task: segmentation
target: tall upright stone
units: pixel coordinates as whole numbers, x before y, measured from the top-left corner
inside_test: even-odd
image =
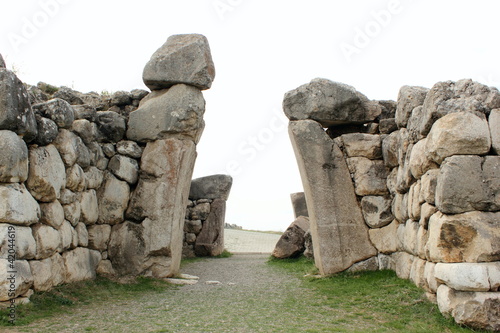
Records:
[[[297,218],[300,216],[303,216],[308,217],[309,215],[305,196],[304,192],[296,192],[298,193],[293,193],[290,195],[294,212],[294,217]]]
[[[314,250],[315,262],[322,275],[329,275],[345,270],[355,263],[369,258],[376,255],[377,251],[369,241],[368,228],[364,222],[361,210],[358,204],[348,168],[341,150],[325,132],[320,124],[312,120],[290,121],[289,128],[289,133],[299,167],[309,212]]]
[[[225,217],[226,201],[223,199],[215,199],[211,206],[211,210],[208,217],[203,226],[202,230],[196,239],[195,250],[196,255],[201,256],[216,256],[221,254],[224,249],[224,231]]]

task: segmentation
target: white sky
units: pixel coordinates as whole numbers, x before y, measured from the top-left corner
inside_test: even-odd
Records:
[[[206,128],[198,148],[198,157],[194,176],[199,177],[217,173],[227,173],[233,176],[234,182],[227,209],[226,222],[261,230],[285,230],[294,218],[289,193],[302,191],[300,177],[286,129],[287,120],[280,109],[284,93],[319,76],[352,85],[371,99],[396,99],[401,85],[419,85],[429,87],[439,81],[469,78],[494,86],[500,87],[500,50],[498,17],[500,6],[499,0],[382,0],[306,0],[184,0],[180,1],[28,0],[0,0],[0,51],[10,68],[14,66],[23,81],[32,84],[42,81],[59,86],[66,85],[83,92],[130,90],[145,87],[142,81],[142,70],[151,55],[170,35],[182,33],[202,33],[209,39],[217,74],[212,89],[204,92],[207,105],[205,116]]]

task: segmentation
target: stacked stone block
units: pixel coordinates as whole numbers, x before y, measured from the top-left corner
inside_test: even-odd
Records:
[[[438,82],[432,89],[406,86],[401,88],[397,102],[385,101],[371,101],[369,107],[361,97],[357,102],[355,88],[319,79],[285,94],[284,109],[291,122],[291,138],[299,164],[311,220],[311,230],[315,260],[323,274],[332,274],[347,268],[329,265],[329,270],[323,267],[333,259],[324,256],[345,256],[341,248],[332,254],[322,249],[331,247],[333,242],[352,251],[353,247],[345,239],[359,238],[359,228],[338,219],[343,209],[352,211],[350,219],[355,219],[360,208],[369,237],[367,241],[377,249],[373,258],[361,259],[348,269],[393,269],[401,278],[410,279],[428,293],[429,298],[437,302],[442,313],[453,316],[458,323],[479,328],[500,330],[499,256],[500,232],[500,158],[498,154],[498,139],[500,95],[498,90],[469,80]],[[323,195],[341,187],[345,193],[347,187],[342,185],[347,175],[337,176],[329,170],[341,170],[346,162],[357,200],[355,204],[335,202]],[[296,124],[310,122],[306,129],[298,131]],[[332,236],[344,228],[344,239]],[[322,233],[314,232],[315,225],[326,229]],[[321,134],[323,127],[327,127],[328,138]],[[313,131],[316,137],[310,140]]]

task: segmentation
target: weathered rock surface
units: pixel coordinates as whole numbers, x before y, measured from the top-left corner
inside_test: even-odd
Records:
[[[114,143],[118,142],[123,139],[126,131],[126,122],[124,118],[119,114],[115,112],[111,111],[99,111],[96,116],[96,120],[97,128],[100,134],[99,140],[103,142],[110,142]]]
[[[305,249],[305,233],[309,230],[310,226],[309,219],[304,216],[299,216],[286,230],[278,241],[273,251],[272,256],[280,259],[297,257],[303,253]]]
[[[201,231],[196,240],[194,249],[197,256],[216,256],[222,253],[224,249],[224,231],[225,217],[226,201],[223,199],[215,199],[211,205],[211,209]]]
[[[33,283],[33,277],[28,261],[22,260],[16,260],[12,267],[8,260],[4,259],[0,259],[0,265],[3,269],[0,270],[0,301],[7,301],[12,298],[11,294],[11,284],[13,285],[14,297],[18,297],[26,293],[32,287]],[[13,269],[16,271],[14,279],[11,272],[9,274],[10,269]],[[4,269],[6,268],[11,268],[9,269]]]
[[[28,191],[23,184],[13,183],[11,184],[0,184],[0,209],[0,222],[9,223],[17,225],[21,225],[28,226],[39,221],[40,213],[40,208],[37,202]]]
[[[366,271],[375,271],[379,270],[379,265],[378,258],[379,257],[375,256],[373,257],[368,259],[354,264],[348,269],[347,268],[347,272],[353,273],[357,272]]]
[[[379,135],[366,134],[360,133],[352,133],[350,134],[345,134],[341,136],[344,146],[346,152],[348,157],[365,157],[369,159],[378,159],[382,158],[382,153],[381,140]]]
[[[103,224],[99,225],[93,225],[88,227],[88,246],[90,249],[97,250],[101,252],[107,250],[109,240],[111,232],[111,226],[107,224]]]
[[[492,148],[494,153],[495,153],[500,156],[500,109],[495,109],[491,111],[489,118],[489,125],[492,143]]]
[[[41,213],[40,222],[48,225],[56,229],[59,229],[63,223],[65,218],[64,211],[62,206],[58,200],[48,203],[40,204]]]
[[[94,279],[96,276],[96,269],[98,264],[101,259],[101,254],[97,251],[79,247],[71,251],[66,252],[62,255],[64,263],[66,273],[65,278],[65,283],[70,283],[85,280]]]
[[[75,119],[74,116],[74,112],[72,107],[69,103],[64,100],[57,98],[38,104],[33,105],[33,111],[43,117],[48,118],[55,122],[59,128],[63,128],[67,129],[71,128],[72,124]]]
[[[459,291],[496,291],[500,286],[500,262],[495,262],[493,263],[438,263],[435,267],[435,276],[441,283],[445,283],[449,287]]]
[[[60,254],[55,254],[49,258],[37,261],[30,261],[29,263],[31,270],[34,274],[33,275],[33,286],[35,290],[40,291],[47,291],[51,289],[55,286],[62,284],[65,280],[66,270],[65,272],[64,262]]]
[[[371,229],[369,231],[370,240],[377,249],[379,253],[385,253],[389,254],[397,251],[397,234],[398,224],[396,220],[386,226],[381,228]]]
[[[130,189],[125,181],[120,181],[107,171],[104,177],[104,182],[97,192],[97,196],[99,204],[98,222],[102,224],[108,224],[113,225],[124,221],[124,214],[128,204],[130,195]]]
[[[132,185],[137,183],[139,171],[139,166],[136,160],[129,157],[117,154],[111,158],[108,165],[108,169],[117,177],[122,180],[123,180]]]
[[[154,92],[144,100],[138,110],[131,113],[129,118],[127,136],[131,140],[142,142],[163,139],[171,137],[187,138],[193,140],[196,144],[199,140],[204,127],[203,115],[205,111],[205,101],[201,92],[196,88],[182,84],[178,84],[167,90],[163,90]]]
[[[96,124],[91,122],[86,119],[80,119],[76,120],[72,123],[71,130],[79,136],[85,144],[89,144],[93,142],[95,142],[97,135],[97,126]]]
[[[0,259],[9,259],[9,254],[12,255],[12,246],[10,247],[8,246],[13,244],[8,241],[14,237],[15,243],[15,255],[16,259],[31,259],[35,258],[36,254],[36,244],[32,234],[31,228],[27,227],[17,226],[4,223],[0,223]]]
[[[37,126],[38,132],[36,137],[34,143],[40,146],[45,146],[51,144],[56,138],[58,134],[58,127],[56,123],[50,119],[42,117],[36,115]]]
[[[317,121],[324,127],[328,127],[343,124],[360,124],[370,122],[380,115],[382,111],[382,107],[377,103],[368,101],[366,97],[358,92],[351,86],[325,79],[317,78],[306,84],[286,93],[284,97],[283,108],[286,115],[290,120],[302,120],[309,119]]]
[[[85,174],[83,170],[78,164],[74,164],[73,166],[66,169],[66,188],[74,192],[80,192],[85,190],[86,188],[86,179]]]
[[[36,259],[43,259],[48,258],[58,252],[61,248],[61,236],[59,232],[55,229],[47,225],[41,224],[37,224],[32,227],[33,236],[37,244],[37,248]]]
[[[6,68],[6,65],[4,60],[1,54],[0,55],[0,68]]]
[[[432,161],[426,153],[427,138],[422,140],[421,140],[416,143],[411,150],[409,161],[409,166],[411,173],[415,179],[420,179],[422,175],[426,173],[428,170],[435,169],[439,167],[436,163]]]
[[[487,120],[471,112],[455,112],[444,116],[436,121],[428,135],[425,150],[426,154],[434,161],[440,164],[445,158],[454,155],[483,155],[488,153],[491,147],[491,139]]]
[[[309,216],[307,208],[307,205],[304,192],[296,192],[298,193],[293,193],[289,196],[291,196],[292,205],[294,212],[294,217],[297,218],[300,216],[303,216],[307,217]]]
[[[137,159],[141,157],[142,155],[142,148],[136,143],[137,142],[124,140],[119,142],[116,145],[116,149],[118,153],[129,157]]]
[[[143,79],[145,84],[152,90],[157,90],[164,89],[179,83],[195,86],[202,90],[210,88],[215,76],[215,68],[212,59],[208,41],[205,36],[197,34],[187,34],[185,35],[174,35],[169,37],[166,43],[153,54],[150,60],[146,65],[143,72]]]
[[[392,200],[390,197],[376,196],[364,196],[361,201],[361,206],[364,219],[366,224],[371,228],[380,228],[385,226],[392,222],[394,218],[391,210],[392,204]]]
[[[324,131],[321,125],[311,120],[290,122],[289,132],[300,171],[309,211],[314,250],[315,262],[322,275],[333,274],[346,269],[356,262],[367,259],[375,255],[377,251],[369,241],[368,230],[357,202],[353,186],[347,166],[342,153],[339,148],[328,136]],[[335,184],[335,186],[320,186],[323,184]]]
[[[231,189],[233,180],[231,176],[227,175],[212,175],[210,176],[203,177],[192,180],[190,187],[189,197],[191,200],[206,199],[220,199],[227,200]]]
[[[98,203],[96,194],[96,190],[89,190],[82,193],[80,202],[81,208],[81,221],[87,225],[95,224],[98,219]]]
[[[353,157],[347,159],[347,164],[351,173],[353,174],[356,194],[360,196],[375,195],[383,195],[388,194],[387,183],[387,178],[389,171],[382,160],[370,160],[364,157]]]
[[[24,182],[28,176],[28,150],[24,141],[14,132],[5,130],[0,130],[0,151],[2,152],[0,155],[0,183],[7,183]]]
[[[423,105],[426,96],[430,89],[416,86],[404,86],[400,88],[398,96],[396,113],[395,118],[396,124],[400,127],[406,127],[408,121],[410,117],[413,110],[417,107]]]
[[[394,132],[389,135],[383,139],[382,144],[382,153],[384,162],[386,166],[391,168],[399,166],[399,132]]]

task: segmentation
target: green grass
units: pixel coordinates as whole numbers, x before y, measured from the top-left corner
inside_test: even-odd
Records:
[[[65,313],[71,308],[79,305],[103,302],[113,302],[118,298],[119,300],[130,299],[148,292],[154,293],[173,287],[173,286],[164,281],[141,277],[138,278],[132,283],[123,284],[99,277],[95,280],[79,282],[56,287],[50,291],[46,292],[37,292],[31,296],[29,304],[21,305],[16,308],[16,326],[22,325],[26,325],[36,320],[53,316],[61,313]],[[9,322],[7,310],[0,308],[0,326],[13,326]]]
[[[272,258],[268,260],[269,264],[301,276],[305,288],[313,289],[318,295],[318,299],[309,301],[309,306],[314,307],[329,314],[329,319],[339,332],[369,331],[374,332],[480,332],[459,326],[450,318],[445,318],[439,311],[436,305],[427,300],[423,291],[407,280],[399,279],[393,271],[383,271],[352,273],[341,273],[327,278],[304,277],[305,274],[313,274],[317,272],[312,261],[304,257],[284,260]],[[359,330],[351,327],[354,321],[359,326]]]

